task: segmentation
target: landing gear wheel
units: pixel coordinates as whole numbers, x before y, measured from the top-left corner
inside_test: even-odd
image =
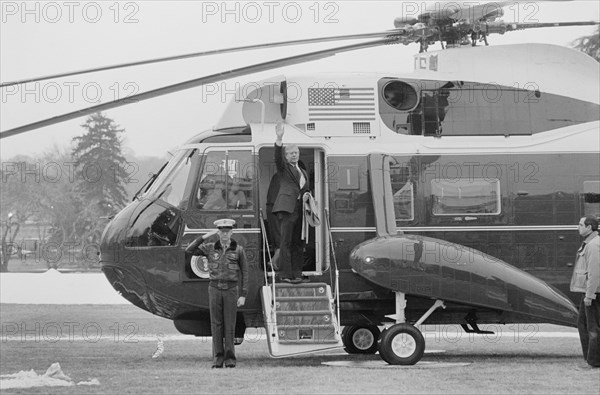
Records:
[[[420,331],[412,325],[408,324],[396,324],[382,332],[379,344],[379,352],[382,359],[392,365],[414,365],[421,359],[424,353],[425,345],[424,339]]]
[[[380,335],[379,329],[373,325],[368,326],[346,326],[342,331],[341,337],[345,347],[346,352],[350,354],[373,354],[377,351],[378,347],[377,343]]]

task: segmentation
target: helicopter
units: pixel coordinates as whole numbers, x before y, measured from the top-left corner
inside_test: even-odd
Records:
[[[525,44],[425,51],[432,40],[445,40],[451,32],[461,41],[470,37],[464,21],[429,13],[389,31],[358,36],[375,40],[265,62],[165,87],[2,132],[4,138],[107,109],[236,76],[380,45],[419,43],[413,73],[337,73],[333,75],[288,75],[269,78],[230,102],[218,124],[190,138],[134,200],[111,220],[103,234],[101,248],[102,270],[113,287],[131,303],[161,317],[172,319],[180,332],[198,336],[210,336],[206,273],[200,261],[184,254],[186,245],[209,230],[213,221],[226,216],[238,221],[233,236],[247,249],[250,266],[250,290],[246,305],[239,313],[236,337],[242,338],[246,327],[265,327],[272,356],[284,356],[342,346],[350,353],[378,353],[389,364],[416,364],[423,356],[426,341],[418,327],[423,324],[461,324],[466,332],[486,334],[478,325],[489,323],[551,323],[575,327],[576,308],[567,296],[573,252],[578,244],[574,225],[582,214],[599,214],[600,176],[598,172],[599,110],[597,63],[585,55],[559,46]],[[266,217],[266,193],[273,170],[274,125],[285,122],[285,143],[296,143],[311,175],[312,188],[323,222],[314,228],[306,247],[305,272],[312,283],[296,286],[278,285],[269,263],[272,250]],[[226,202],[230,192],[244,192],[245,203],[208,208],[205,196],[219,190]],[[485,23],[496,22],[497,12],[484,15]],[[512,67],[515,58],[521,61],[519,69]]]

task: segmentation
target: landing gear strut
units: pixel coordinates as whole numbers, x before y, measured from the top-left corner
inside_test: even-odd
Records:
[[[425,314],[413,325],[406,323],[404,311],[406,307],[406,302],[404,293],[396,292],[396,314],[392,316],[387,316],[395,319],[396,323],[382,332],[379,342],[379,353],[382,359],[388,363],[394,365],[414,365],[422,358],[425,348],[425,341],[421,331],[415,327],[421,325],[437,308],[441,307],[445,308],[443,301],[437,300]]]

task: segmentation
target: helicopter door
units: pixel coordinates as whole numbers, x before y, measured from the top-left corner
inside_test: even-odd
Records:
[[[271,212],[272,204],[276,196],[275,183],[271,182],[277,171],[274,161],[274,149],[271,145],[260,149],[259,154],[259,169],[258,193],[260,205],[267,230],[268,245],[274,254],[276,242],[276,216]],[[300,146],[300,158],[301,166],[304,166],[309,178],[310,188],[317,204],[319,220],[323,221],[327,193],[324,180],[325,153],[318,148]],[[303,274],[319,274],[327,269],[324,258],[326,253],[323,249],[325,237],[322,226],[309,227],[308,241],[305,246]]]

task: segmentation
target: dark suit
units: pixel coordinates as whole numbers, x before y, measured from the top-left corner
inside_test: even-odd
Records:
[[[266,206],[268,226],[269,230],[269,236],[271,240],[271,245],[276,249],[278,249],[280,245],[280,231],[279,222],[275,213],[273,213],[273,206],[279,191],[280,183],[280,177],[278,172],[273,175],[270,182],[267,194]]]
[[[270,241],[274,249],[279,249],[280,243],[280,230],[279,221],[276,214],[272,210],[280,188],[280,175],[277,171],[272,177],[269,184],[266,201],[266,207]],[[302,161],[298,161],[298,166],[306,172],[306,167]]]
[[[309,190],[308,176],[305,170],[297,168],[286,161],[283,155],[283,147],[275,145],[275,161],[279,177],[279,190],[274,202],[272,212],[276,214],[279,221],[280,232],[280,264],[282,277],[295,278],[301,278],[302,274],[303,258],[303,242],[301,239],[302,222],[301,217],[302,202],[301,198],[303,194]],[[304,177],[305,182],[302,188],[300,186],[300,171]]]

